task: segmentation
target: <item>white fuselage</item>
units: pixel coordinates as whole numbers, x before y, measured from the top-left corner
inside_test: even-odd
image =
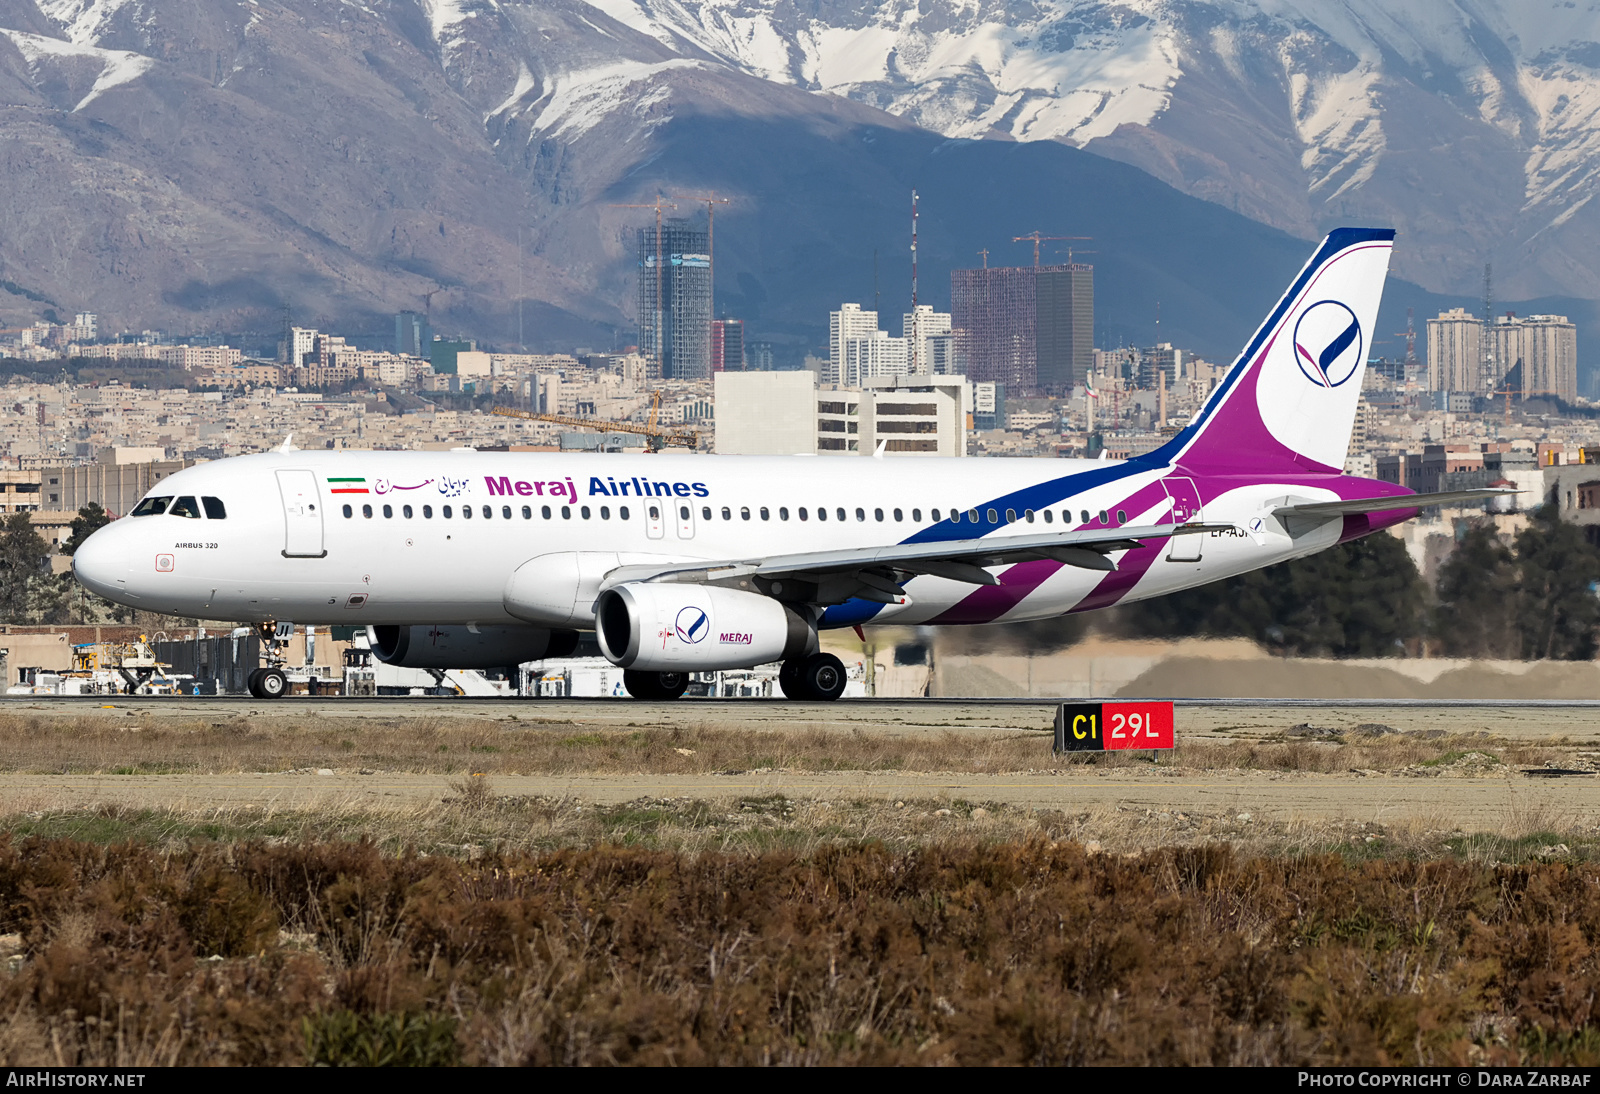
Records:
[[[229,459],[185,469],[162,482],[149,496],[221,500],[226,518],[163,514],[124,517],[96,533],[75,555],[75,573],[90,590],[122,603],[169,614],[244,621],[286,620],[306,624],[518,624],[503,604],[508,577],[530,559],[567,552],[616,553],[622,562],[725,560],[902,543],[914,537],[958,539],[1104,527],[1171,523],[1171,484],[1183,472],[1116,461],[544,454],[540,453],[287,451]],[[1291,539],[1269,513],[1287,494],[1318,501],[1334,493],[1291,481],[1207,484],[1203,520],[1238,524],[1241,530],[1174,537],[1114,600],[1141,599],[1210,581],[1327,547],[1338,539],[1338,520]],[[1091,597],[1112,574],[1060,565],[1003,595],[941,577],[916,576],[905,587],[911,603],[864,618],[835,614],[823,626],[880,620],[901,623],[985,622],[1042,618],[1101,603]],[[991,567],[1004,583],[1012,567]],[[1201,520],[1197,507],[1179,517]]]

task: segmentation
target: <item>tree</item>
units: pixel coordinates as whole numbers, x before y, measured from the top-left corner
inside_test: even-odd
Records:
[[[71,534],[69,538],[61,547],[61,553],[71,556],[93,532],[111,522],[111,516],[99,503],[92,502],[79,509],[77,518],[70,523]]]
[[[23,511],[9,515],[0,525],[0,621],[11,623],[28,622],[33,616],[33,596],[36,588],[49,580],[49,544],[33,529],[28,512]]]
[[[1436,585],[1437,601],[1431,629],[1442,653],[1448,656],[1484,658],[1517,658],[1522,656],[1523,638],[1519,623],[1521,600],[1518,563],[1511,550],[1500,541],[1492,524],[1482,524],[1469,528],[1460,544],[1440,569]]]
[[[1186,591],[1119,608],[1117,628],[1138,635],[1165,636],[1197,635],[1249,637],[1291,654],[1366,657],[1400,654],[1406,642],[1421,635],[1425,585],[1403,544],[1393,536],[1377,534],[1337,545],[1315,554]]]
[[[1596,654],[1596,630],[1600,623],[1600,603],[1594,590],[1600,579],[1600,552],[1590,545],[1578,527],[1560,520],[1555,505],[1547,504],[1535,512],[1531,524],[1516,537],[1515,547],[1519,597],[1516,618],[1521,640],[1521,656],[1528,659],[1590,660]]]

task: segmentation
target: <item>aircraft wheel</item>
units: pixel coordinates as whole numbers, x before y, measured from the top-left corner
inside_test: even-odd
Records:
[[[633,698],[644,700],[672,700],[680,698],[686,691],[689,683],[687,673],[665,673],[625,670],[623,676],[624,687]]]
[[[812,697],[805,692],[801,679],[805,660],[796,658],[783,662],[778,677],[779,688],[784,696],[792,700],[801,701]]]
[[[799,676],[800,684],[807,693],[807,698],[825,701],[837,700],[843,693],[846,682],[846,673],[842,662],[833,654],[817,653],[803,660]]]
[[[260,681],[265,669],[258,668],[251,671],[247,677],[247,690],[251,696],[258,698],[264,697],[260,689]]]
[[[278,669],[269,669],[262,672],[257,685],[261,699],[273,699],[281,697],[288,692],[289,684],[285,674]]]

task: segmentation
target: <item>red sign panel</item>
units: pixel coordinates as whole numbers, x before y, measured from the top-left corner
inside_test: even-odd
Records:
[[[1173,749],[1175,744],[1173,703],[1157,701],[1129,701],[1125,702],[1063,704],[1058,711],[1055,729],[1055,750],[1059,752],[1072,751],[1098,751],[1136,749]]]

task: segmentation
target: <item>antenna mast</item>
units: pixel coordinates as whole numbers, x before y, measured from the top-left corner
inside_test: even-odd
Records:
[[[912,290],[911,296],[914,313],[918,300],[917,232],[918,226],[918,193],[912,189],[911,238]]]

